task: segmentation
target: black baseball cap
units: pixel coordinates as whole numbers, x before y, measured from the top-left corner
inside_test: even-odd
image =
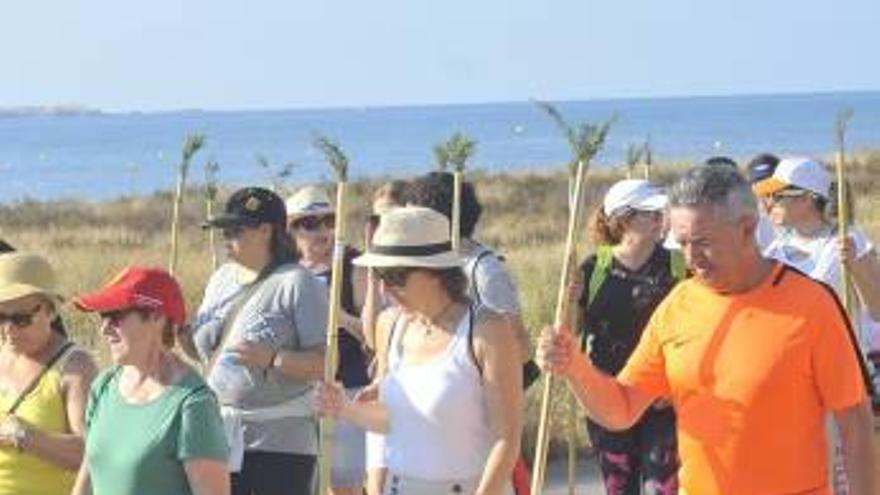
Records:
[[[224,228],[238,226],[254,226],[264,223],[285,225],[286,221],[286,209],[283,200],[276,194],[268,189],[257,187],[248,187],[238,190],[232,194],[226,203],[224,213],[208,220],[203,224],[203,228]]]
[[[773,174],[780,161],[778,156],[768,153],[763,153],[754,157],[748,164],[749,179],[750,183],[755,184],[765,179],[770,178]]]
[[[713,156],[707,159],[703,162],[703,165],[708,166],[725,166],[737,169],[738,165],[736,161],[729,157],[720,155],[716,155],[718,156]]]

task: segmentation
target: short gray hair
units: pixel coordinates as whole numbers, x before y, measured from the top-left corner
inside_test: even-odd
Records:
[[[684,206],[713,206],[718,216],[729,221],[735,221],[745,216],[757,217],[758,213],[757,200],[748,182],[737,170],[729,166],[707,165],[701,165],[690,169],[669,189],[669,203],[671,207]]]

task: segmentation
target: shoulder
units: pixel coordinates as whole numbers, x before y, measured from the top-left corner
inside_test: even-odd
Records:
[[[838,311],[845,312],[834,288],[825,282],[812,277],[791,265],[780,263],[780,267],[773,273],[772,287],[791,296],[804,305],[804,312],[813,311],[825,312],[829,310],[833,313]],[[810,304],[811,300],[820,304]]]
[[[481,341],[490,346],[495,346],[499,345],[504,346],[517,343],[516,335],[512,327],[510,318],[505,314],[497,311],[485,305],[481,305],[472,309],[473,313],[473,333],[476,344]]]
[[[119,366],[112,366],[99,372],[92,381],[89,389],[89,393],[93,400],[103,396],[108,389],[111,383],[113,383],[118,375],[120,368]]]
[[[64,380],[79,381],[86,384],[90,383],[98,372],[98,368],[91,354],[85,349],[75,345],[68,351],[68,355],[61,369],[61,374]]]

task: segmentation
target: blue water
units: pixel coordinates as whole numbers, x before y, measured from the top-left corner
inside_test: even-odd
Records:
[[[270,184],[272,173],[257,165],[257,153],[265,156],[276,170],[289,161],[297,164],[289,181],[296,183],[330,178],[329,169],[310,144],[316,131],[338,140],[351,158],[351,177],[386,176],[406,177],[432,169],[432,146],[458,129],[469,134],[479,142],[472,166],[485,170],[513,169],[528,170],[557,167],[567,161],[568,148],[552,122],[530,102],[497,104],[321,110],[205,112],[200,111],[147,114],[9,117],[0,118],[0,203],[24,199],[107,198],[171,188],[185,134],[196,131],[206,134],[206,145],[196,157],[190,176],[192,182],[202,182],[204,161],[214,159],[220,164],[219,181],[229,184]],[[693,160],[720,153],[741,157],[764,151],[825,155],[833,149],[834,118],[843,107],[855,110],[848,139],[852,148],[880,148],[880,91],[807,95],[711,97],[564,102],[559,107],[570,121],[599,121],[616,112],[619,117],[611,132],[607,146],[596,162],[603,166],[621,165],[627,146],[650,137],[656,160]]]

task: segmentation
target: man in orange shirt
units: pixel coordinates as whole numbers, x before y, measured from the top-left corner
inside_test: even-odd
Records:
[[[876,495],[878,487],[873,473],[872,420],[864,367],[846,317],[832,290],[795,270],[761,257],[754,240],[757,217],[756,201],[746,180],[730,167],[704,166],[689,170],[669,194],[671,228],[695,277],[679,284],[655,311],[634,354],[616,378],[602,374],[578,350],[569,328],[545,329],[539,342],[537,359],[544,369],[564,377],[591,418],[611,429],[628,429],[657,397],[668,397],[677,411],[680,458],[680,493],[690,495],[763,495],[778,494],[829,495],[828,458],[824,421],[831,412],[841,430],[852,495]]]

